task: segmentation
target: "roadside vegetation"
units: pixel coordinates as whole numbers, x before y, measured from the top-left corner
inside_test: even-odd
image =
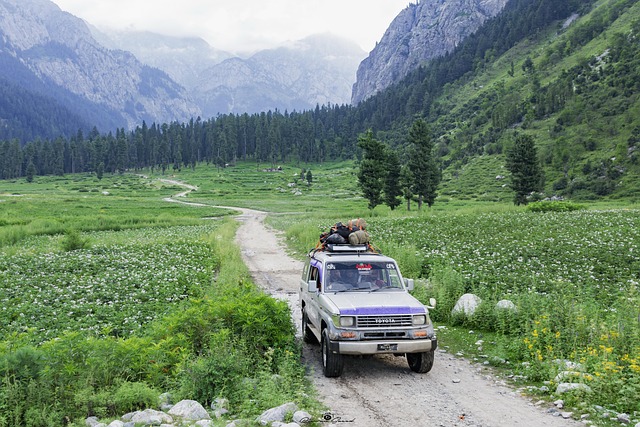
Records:
[[[174,400],[188,398],[208,405],[217,398],[229,399],[230,416],[253,418],[264,410],[292,400],[310,410],[319,409],[299,361],[300,352],[287,305],[263,294],[251,281],[233,240],[237,223],[222,216],[227,210],[184,206],[161,200],[182,190],[165,186],[154,179],[124,175],[105,178],[101,185],[108,187],[111,194],[81,191],[95,185],[92,179],[37,178],[35,183],[3,182],[3,190],[11,186],[11,192],[0,194],[0,233],[21,237],[4,241],[0,249],[0,404],[0,426],[50,427],[83,424],[88,415],[110,420],[134,410],[157,406],[159,394],[170,391]]]
[[[539,202],[514,206],[512,192],[503,186],[510,178],[496,180],[498,164],[471,165],[456,179],[444,178],[433,207],[407,211],[405,205],[368,209],[357,183],[357,163],[285,164],[273,170],[247,161],[228,168],[200,167],[162,176],[107,175],[99,182],[90,176],[36,177],[31,184],[24,180],[4,181],[0,198],[0,236],[20,234],[20,238],[2,240],[0,266],[3,335],[0,339],[0,425],[54,426],[65,415],[77,420],[88,415],[108,416],[150,404],[162,390],[207,403],[219,396],[229,398],[235,415],[246,416],[291,400],[318,408],[305,377],[287,306],[261,294],[251,282],[232,241],[236,223],[222,219],[227,212],[213,205],[249,207],[271,212],[267,222],[282,232],[293,256],[303,258],[316,244],[320,233],[336,222],[365,217],[375,247],[399,260],[404,276],[420,279],[415,294],[424,301],[436,296],[438,303],[432,315],[443,347],[492,364],[538,398],[555,400],[555,386],[567,360],[581,367],[573,381],[589,385],[591,392],[576,391],[562,397],[566,403],[594,413],[593,421],[603,426],[610,422],[596,415],[596,406],[637,415],[640,389],[640,340],[638,274],[640,270],[638,205],[618,200],[597,203]],[[450,315],[458,296],[470,291],[483,298],[478,311],[468,318]],[[160,180],[168,178],[198,187],[183,199],[207,206],[186,206],[161,200],[184,190]],[[502,311],[493,308],[498,300],[510,299],[518,309]]]

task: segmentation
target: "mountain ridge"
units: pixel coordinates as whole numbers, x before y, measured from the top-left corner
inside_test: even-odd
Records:
[[[102,107],[107,114],[115,118],[121,116],[120,126],[130,128],[145,120],[171,121],[176,120],[186,120],[200,112],[188,98],[181,88],[168,78],[165,74],[144,65],[127,52],[106,49],[93,38],[89,29],[83,21],[64,11],[48,0],[0,0],[0,32],[5,43],[2,54],[18,58],[30,72],[42,81]],[[102,129],[109,123],[99,123]]]
[[[358,68],[356,81],[353,86],[351,103],[355,105],[378,92],[399,81],[413,70],[433,58],[440,57],[454,49],[463,39],[474,32],[488,19],[498,14],[506,6],[507,0],[422,0],[410,4],[398,14],[368,57],[364,59]]]

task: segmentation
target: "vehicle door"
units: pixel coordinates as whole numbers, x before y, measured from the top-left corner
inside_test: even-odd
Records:
[[[319,327],[320,323],[319,300],[319,295],[321,291],[322,281],[322,264],[320,261],[312,259],[310,263],[309,270],[308,281],[315,282],[316,286],[316,292],[307,291],[308,301],[306,308],[307,317],[310,323],[316,327]]]

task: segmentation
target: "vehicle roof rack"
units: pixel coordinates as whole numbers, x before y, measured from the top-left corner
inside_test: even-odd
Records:
[[[359,245],[343,244],[326,244],[326,251],[329,252],[339,253],[346,252],[352,253],[355,252],[368,252],[370,249],[369,245],[363,244]]]

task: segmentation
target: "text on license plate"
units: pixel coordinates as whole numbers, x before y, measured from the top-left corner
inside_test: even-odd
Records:
[[[379,351],[397,351],[398,344],[378,344],[377,349]]]

